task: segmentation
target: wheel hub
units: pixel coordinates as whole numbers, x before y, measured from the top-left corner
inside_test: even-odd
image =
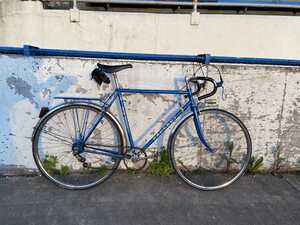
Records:
[[[80,154],[84,152],[84,147],[83,143],[79,142],[75,142],[74,144],[73,142],[72,148],[73,154],[76,155]]]

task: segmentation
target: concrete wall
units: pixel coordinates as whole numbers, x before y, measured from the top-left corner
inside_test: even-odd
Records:
[[[89,79],[89,72],[94,68],[96,61],[84,59],[46,58],[21,57],[2,55],[0,59],[0,92],[1,104],[0,111],[1,115],[0,120],[1,127],[0,134],[0,142],[2,147],[0,153],[0,164],[2,168],[10,165],[28,168],[35,168],[31,152],[31,136],[33,128],[38,120],[38,114],[40,106],[54,105],[53,96],[59,95],[86,96],[97,96],[110,91],[110,86],[105,85],[99,90],[94,82]],[[280,165],[282,170],[295,170],[300,168],[300,118],[299,114],[300,106],[299,84],[300,80],[300,69],[288,67],[220,65],[224,75],[226,90],[225,94],[226,100],[222,102],[219,91],[215,98],[220,108],[227,109],[240,117],[249,129],[253,142],[253,152],[256,157],[264,156],[264,169],[272,169],[278,158],[284,158]],[[190,75],[196,66],[189,64],[141,62],[132,62],[135,68],[120,73],[119,78],[123,87],[150,88],[181,88],[184,75]],[[129,110],[129,117],[136,142],[142,144],[150,136],[142,137],[146,132],[150,133],[158,129],[162,124],[167,112],[174,110],[178,104],[178,99],[171,96],[135,95],[137,96],[126,96],[127,106]],[[159,142],[160,146],[166,144],[168,133]],[[113,112],[118,116],[117,110],[113,107]],[[104,63],[112,63],[112,61],[100,61]],[[216,77],[213,71],[211,76]]]
[[[80,11],[80,23],[70,23],[70,12],[65,10],[43,10],[40,1],[28,1],[4,0],[0,5],[0,45],[23,46],[24,43],[49,48],[77,49],[92,50],[161,53],[179,53],[190,54],[209,53],[215,55],[285,58],[300,58],[300,32],[298,28],[300,24],[299,16],[275,16],[253,15],[201,15],[199,26],[190,25],[190,14],[165,14],[143,13],[111,12],[102,12]]]
[[[162,53],[179,53],[196,54],[206,52],[216,55],[285,58],[300,58],[299,26],[300,20],[295,16],[221,15],[201,15],[199,27],[190,25],[190,15],[169,14],[97,12],[80,11],[80,22],[70,23],[70,11],[43,10],[40,1],[28,1],[2,0],[0,4],[0,45],[19,46],[30,44],[47,48],[79,49],[90,50]],[[283,170],[288,169],[295,170],[300,168],[300,125],[299,106],[300,96],[299,92],[300,68],[290,67],[235,65],[221,65],[224,75],[226,90],[226,101],[218,101],[219,106],[237,114],[245,123],[249,129],[253,140],[254,155],[264,157],[264,169],[271,169],[279,158],[284,158],[280,165]],[[55,58],[38,58],[0,55],[0,98],[2,104],[0,108],[0,142],[2,147],[0,151],[0,169],[9,165],[27,168],[35,168],[31,153],[31,134],[34,126],[38,120],[38,111],[41,106],[53,104],[52,96],[59,95],[97,96],[99,92],[96,85],[89,79],[89,73],[95,64],[96,60]],[[189,75],[195,69],[193,65],[172,63],[134,62],[134,69],[122,73],[119,78],[124,86],[151,88],[177,88],[185,75]],[[130,118],[136,139],[140,144],[146,140],[140,137],[147,131],[153,131],[161,125],[161,120],[155,121],[156,116],[161,116],[175,106],[177,99],[165,96],[148,96],[138,95],[127,97]],[[159,141],[162,146],[167,140],[166,136]],[[110,87],[104,86],[100,93],[108,91]],[[144,102],[142,106],[137,102]],[[104,61],[110,63],[117,61]]]

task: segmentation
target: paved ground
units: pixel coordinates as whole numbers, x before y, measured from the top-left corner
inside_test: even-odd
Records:
[[[7,225],[77,225],[96,225],[100,224],[109,225],[187,225],[191,224],[228,225],[240,224],[245,225],[288,225],[300,225],[300,175],[286,175],[282,178],[264,175],[252,177],[244,177],[237,183],[228,188],[221,191],[209,192],[197,191],[180,182],[177,177],[157,177],[141,175],[117,175],[107,182],[90,190],[82,191],[68,191],[57,187],[42,177],[18,177],[0,178],[0,225]]]

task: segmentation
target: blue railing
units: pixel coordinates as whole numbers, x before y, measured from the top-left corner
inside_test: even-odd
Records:
[[[0,54],[13,54],[29,56],[44,56],[69,57],[92,58],[97,58],[114,59],[137,60],[166,61],[188,62],[213,63],[219,63],[242,64],[252,64],[273,65],[300,66],[300,60],[282,59],[260,58],[239,57],[217,56],[212,56],[208,54],[196,55],[186,55],[164,54],[153,54],[131,53],[111,52],[89,51],[70,50],[52,49],[45,49],[34,47],[35,46],[24,45],[24,48],[8,47],[0,47]]]

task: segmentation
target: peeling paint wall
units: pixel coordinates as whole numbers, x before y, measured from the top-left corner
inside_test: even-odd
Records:
[[[200,26],[190,26],[190,14],[172,14],[101,12],[80,11],[80,22],[70,23],[70,12],[65,10],[44,10],[39,1],[1,0],[0,5],[0,45],[21,46],[25,43],[47,48],[79,49],[88,50],[163,53],[171,53],[196,54],[206,52],[216,55],[283,58],[300,58],[299,30],[300,20],[294,16],[234,15],[200,15]],[[31,168],[35,168],[31,152],[31,133],[38,120],[39,107],[54,105],[53,96],[60,95],[85,96],[95,96],[106,93],[110,90],[110,86],[104,84],[100,91],[96,84],[89,79],[89,73],[94,67],[96,60],[55,58],[38,58],[0,55],[0,98],[2,104],[0,108],[0,142],[2,146],[0,150],[0,169],[9,165]],[[238,115],[249,128],[253,140],[254,156],[264,156],[264,169],[278,168],[283,170],[300,168],[300,120],[299,107],[300,96],[299,92],[300,68],[291,67],[232,65],[221,65],[224,75],[226,90],[226,101],[220,101],[220,93],[214,97],[220,108],[226,109]],[[136,142],[142,144],[159,128],[168,115],[178,104],[179,99],[171,96],[137,95],[127,95],[126,98],[129,117]],[[197,68],[191,64],[140,62],[133,62],[134,68],[120,73],[119,78],[124,87],[145,88],[179,88],[183,86],[183,77],[192,73]],[[158,142],[159,146],[165,145],[168,136],[167,132]],[[107,59],[104,63],[117,63]],[[114,107],[113,111],[117,116],[118,110]],[[148,136],[142,138],[147,132]]]
[[[264,169],[272,169],[275,165],[284,170],[295,170],[300,168],[300,96],[299,92],[300,68],[268,66],[219,65],[223,72],[225,84],[225,101],[221,100],[220,91],[213,97],[219,107],[227,110],[239,116],[249,129],[253,143],[253,154],[258,157],[264,156]],[[35,168],[31,150],[31,136],[33,128],[38,121],[39,108],[43,106],[55,105],[59,102],[52,100],[54,96],[62,95],[67,96],[98,96],[111,91],[111,85],[103,85],[100,90],[95,83],[90,80],[89,72],[95,67],[97,60],[36,57],[27,57],[0,55],[0,91],[1,105],[0,109],[1,117],[0,142],[2,147],[0,151],[0,167],[17,166],[27,168]],[[130,122],[136,143],[142,144],[160,127],[170,111],[176,110],[179,101],[178,97],[165,95],[139,95],[126,95],[126,105]],[[198,68],[192,64],[147,62],[131,62],[134,68],[120,72],[118,77],[123,87],[134,88],[183,88],[184,75],[190,75]],[[168,131],[153,147],[165,145],[168,139]],[[103,60],[102,63],[126,63],[126,61],[117,61]],[[211,76],[217,78],[216,71],[211,70]],[[117,107],[112,108],[113,113],[118,116]],[[280,165],[275,164],[282,157]]]

